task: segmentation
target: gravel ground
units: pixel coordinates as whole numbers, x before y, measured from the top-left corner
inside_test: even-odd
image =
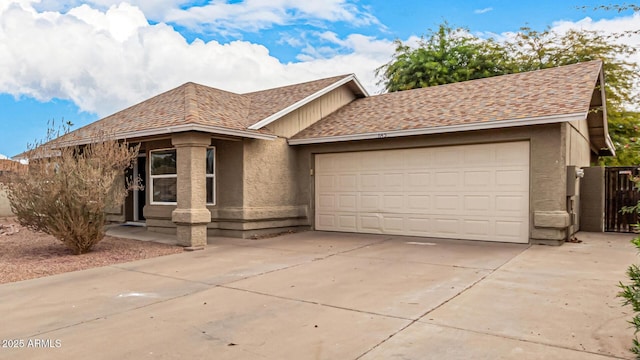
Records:
[[[184,252],[182,247],[163,244],[111,237],[107,236],[100,242],[88,254],[75,255],[65,246],[50,235],[34,232],[19,226],[13,218],[0,218],[0,224],[5,226],[12,224],[20,231],[11,235],[0,235],[0,284],[42,277],[57,274],[143,259]]]

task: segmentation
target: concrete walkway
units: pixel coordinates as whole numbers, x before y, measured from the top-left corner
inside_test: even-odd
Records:
[[[582,243],[551,247],[353,234],[308,232],[260,240],[216,238],[208,249],[14,283],[0,285],[0,359],[432,359],[604,359],[633,358],[627,350],[634,332],[626,322],[632,317],[630,308],[622,308],[616,284],[625,278],[626,266],[639,260],[629,241],[632,235],[579,233]]]

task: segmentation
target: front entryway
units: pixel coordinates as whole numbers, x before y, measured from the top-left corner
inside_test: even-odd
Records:
[[[503,143],[342,153],[318,154],[315,161],[315,228],[319,230],[372,233],[523,243],[529,242],[529,142],[511,142]]]
[[[136,163],[132,169],[128,169],[125,173],[126,179],[131,179],[137,177],[141,179],[142,188],[140,189],[131,191],[125,201],[125,220],[128,222],[144,222],[145,218],[144,219],[143,209],[146,203],[146,193],[145,189],[146,171],[146,158],[145,154],[141,154],[137,159]]]

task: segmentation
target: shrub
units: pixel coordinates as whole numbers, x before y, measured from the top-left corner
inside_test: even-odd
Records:
[[[638,339],[637,334],[640,330],[640,267],[636,264],[632,264],[628,268],[626,273],[630,281],[627,285],[620,281],[619,285],[621,289],[617,296],[623,298],[623,306],[631,305],[634,315],[632,319],[629,322],[635,330],[631,348],[629,349],[636,355],[636,359],[640,359],[640,342]],[[634,206],[623,208],[622,213],[634,213],[638,214],[640,210],[640,202]],[[640,236],[630,240],[640,252]],[[634,179],[637,187],[640,182],[640,179]],[[636,224],[635,227],[636,231],[640,228],[640,224]]]
[[[124,170],[130,167],[137,156],[139,147],[130,147],[127,143],[109,139],[103,135],[94,136],[91,143],[86,145],[72,145],[70,134],[65,135],[65,147],[51,135],[61,133],[49,130],[46,143],[34,146],[25,153],[29,161],[28,171],[9,175],[9,181],[4,185],[11,208],[20,224],[32,230],[50,234],[67,246],[76,254],[82,254],[90,251],[93,246],[103,239],[107,208],[122,206],[128,190],[138,187],[139,179],[124,181]]]

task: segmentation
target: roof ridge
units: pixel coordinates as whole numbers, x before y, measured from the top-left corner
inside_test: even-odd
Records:
[[[196,121],[199,117],[199,111],[196,84],[192,82],[185,83],[184,96],[184,106],[185,112],[184,119],[186,123],[192,123]]]
[[[375,97],[391,95],[402,93],[422,91],[429,89],[457,86],[471,82],[480,82],[495,81],[495,79],[505,80],[503,79],[519,76],[532,76],[533,73],[546,72],[553,71],[559,69],[565,69],[569,67],[585,66],[586,64],[598,62],[602,65],[603,61],[599,59],[594,60],[592,60],[565,65],[555,66],[547,68],[512,73],[500,75],[495,75],[487,77],[444,84],[410,89],[391,92],[387,92],[380,94],[374,95],[371,97]]]
[[[291,83],[286,85],[268,88],[260,90],[244,93],[241,95],[254,95],[263,92],[267,92],[275,90],[279,90],[284,89],[290,87],[307,85],[313,83],[324,81],[335,78],[336,80],[345,78],[351,76],[355,76],[352,72],[351,74],[347,74],[332,76],[327,77],[303,82],[299,82]]]

